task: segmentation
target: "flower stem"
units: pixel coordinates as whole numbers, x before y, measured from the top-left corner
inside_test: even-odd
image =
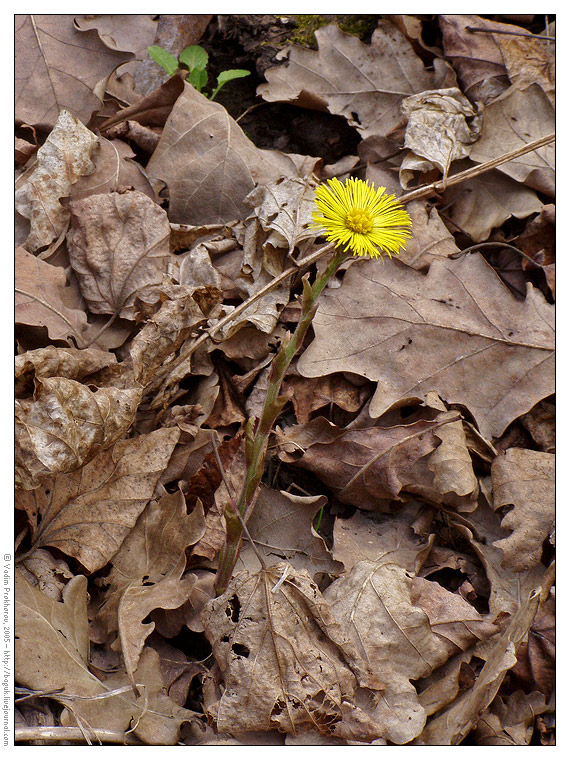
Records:
[[[246,457],[247,467],[245,480],[237,504],[237,510],[245,521],[255,505],[264,468],[264,462],[270,435],[275,421],[290,397],[286,395],[279,395],[285,375],[293,358],[301,346],[316,311],[318,297],[338,268],[351,255],[338,250],[333,255],[324,271],[317,275],[313,286],[309,282],[307,273],[303,278],[303,292],[301,300],[301,315],[295,331],[288,341],[281,346],[272,363],[265,403],[259,421],[251,417],[246,426]],[[226,524],[226,541],[220,556],[216,581],[216,594],[220,595],[227,588],[241,548],[242,527],[233,509],[228,507],[225,512]]]

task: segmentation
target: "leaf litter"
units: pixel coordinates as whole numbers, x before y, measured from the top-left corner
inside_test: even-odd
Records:
[[[159,745],[241,744],[546,745],[554,742],[554,147],[551,141],[510,161],[506,155],[554,132],[554,26],[541,17],[375,16],[368,38],[344,32],[334,20],[317,28],[314,47],[289,44],[267,66],[253,37],[269,17],[180,16],[17,16],[16,31],[17,209],[16,288],[16,682],[25,698],[19,707],[16,740]],[[300,318],[300,274],[323,266],[310,225],[317,182],[351,172],[403,198],[413,222],[413,237],[397,259],[347,261],[322,294],[309,336],[284,379],[284,407],[270,441],[264,475],[229,586],[216,597],[215,578],[235,500],[245,481],[248,418],[261,416],[272,358]],[[166,35],[169,23],[209,48],[211,62],[229,42],[228,28],[259,69],[256,108],[224,98],[212,103],[177,74],[144,87],[146,48]],[[266,136],[275,104],[292,109],[302,132],[304,113],[343,119],[360,144],[329,159],[324,137],[315,156],[282,151],[287,139]],[[273,17],[268,37],[281,41],[302,17]]]

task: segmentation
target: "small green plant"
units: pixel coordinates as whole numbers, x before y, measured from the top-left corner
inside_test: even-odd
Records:
[[[187,79],[200,93],[207,83],[208,77],[206,69],[208,62],[208,54],[200,45],[193,45],[186,48],[180,53],[178,59],[168,51],[161,47],[156,45],[148,47],[148,52],[151,58],[164,69],[170,77],[179,69],[188,69]],[[213,100],[225,84],[230,81],[250,75],[250,71],[239,69],[229,69],[218,74],[216,87],[208,97]]]

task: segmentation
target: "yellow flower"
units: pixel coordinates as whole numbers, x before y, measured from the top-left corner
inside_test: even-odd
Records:
[[[385,187],[380,187],[375,191],[374,185],[356,178],[349,178],[344,185],[338,179],[334,178],[316,188],[315,201],[319,213],[314,212],[312,227],[323,231],[327,240],[336,243],[336,247],[343,245],[345,251],[350,251],[359,256],[369,256],[375,258],[385,252],[390,257],[406,246],[407,240],[410,236],[411,219],[403,207],[393,195],[385,195]]]

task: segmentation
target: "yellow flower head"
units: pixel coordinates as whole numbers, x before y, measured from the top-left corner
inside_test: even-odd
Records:
[[[375,258],[385,252],[390,257],[406,245],[407,240],[410,236],[411,219],[403,207],[393,195],[385,195],[385,188],[381,187],[375,190],[374,185],[356,178],[349,178],[343,185],[338,179],[334,178],[316,188],[315,201],[319,213],[314,212],[312,227],[323,231],[327,240],[336,243],[336,247],[343,245],[345,252],[349,250],[359,256],[368,256]]]

